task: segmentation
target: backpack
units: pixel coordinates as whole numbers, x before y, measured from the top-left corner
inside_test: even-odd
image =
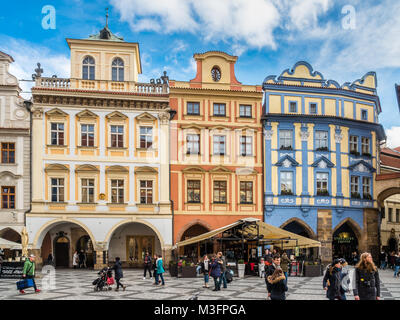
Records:
[[[225,276],[227,283],[231,283],[233,279],[232,273],[231,273],[232,271],[231,270],[227,270],[225,273]]]

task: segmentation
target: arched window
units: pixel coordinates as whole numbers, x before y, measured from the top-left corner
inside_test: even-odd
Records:
[[[115,58],[112,63],[112,81],[124,81],[124,64],[123,60],[119,58]]]
[[[82,66],[82,79],[87,80],[94,80],[95,78],[95,62],[94,58],[90,56],[86,56],[83,61]]]

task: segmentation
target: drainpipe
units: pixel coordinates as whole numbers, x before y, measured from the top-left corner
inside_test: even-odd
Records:
[[[29,130],[30,130],[29,134],[30,138],[30,148],[29,152],[30,152],[29,158],[30,164],[29,168],[30,168],[29,172],[30,176],[30,185],[29,208],[28,210],[24,212],[24,226],[26,226],[26,214],[30,212],[31,212],[32,206],[32,124],[33,126],[32,119],[32,113],[31,109],[33,104],[32,101],[25,100],[24,103],[25,108],[29,111],[30,119],[30,126]]]

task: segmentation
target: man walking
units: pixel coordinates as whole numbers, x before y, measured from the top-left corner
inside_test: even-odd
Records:
[[[146,279],[147,269],[150,275],[150,280],[152,277],[152,272],[151,274],[152,264],[152,260],[150,255],[149,252],[146,252],[146,254],[144,258],[144,272],[143,279],[144,281]]]
[[[32,253],[29,257],[29,259],[25,261],[23,271],[23,276],[21,276],[25,279],[32,279],[33,283],[33,286],[36,293],[39,293],[40,291],[41,290],[37,289],[36,284],[34,279],[35,275],[35,257]],[[24,290],[20,290],[21,295],[22,294],[26,294]]]

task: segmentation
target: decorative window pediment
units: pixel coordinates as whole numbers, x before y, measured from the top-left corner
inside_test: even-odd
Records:
[[[334,167],[335,165],[327,158],[323,156],[320,156],[312,165],[312,167],[316,167],[321,169],[330,168]]]
[[[45,114],[50,118],[63,118],[63,119],[67,118],[68,114],[61,110],[57,108],[50,110]]]
[[[294,159],[291,156],[287,155],[283,157],[274,165],[287,168],[291,167],[295,167],[299,166],[299,163]]]
[[[69,168],[64,165],[60,164],[52,164],[48,166],[45,169],[46,172],[53,171],[69,171]]]
[[[136,167],[134,171],[136,173],[141,173],[148,174],[150,173],[157,174],[158,172],[155,168],[147,166],[142,166],[144,167]]]
[[[368,173],[372,173],[376,171],[376,169],[374,168],[368,163],[363,160],[361,160],[355,163],[350,166],[349,167],[350,170],[355,172]]]
[[[209,171],[209,172],[214,173],[231,173],[233,172],[225,167],[221,166],[218,166],[214,168]]]
[[[207,171],[205,170],[204,169],[200,167],[191,166],[189,167],[188,167],[182,170],[185,173],[204,173]]]
[[[107,115],[106,116],[107,119],[115,121],[120,121],[124,120],[128,118],[127,116],[118,111],[115,111]]]
[[[76,116],[80,119],[84,118],[89,119],[94,119],[98,117],[98,115],[97,115],[91,111],[87,109],[86,109],[82,111],[77,114]]]
[[[129,170],[127,168],[117,165],[109,167],[104,171],[107,173],[129,173]]]
[[[242,167],[244,168],[240,168],[236,169],[236,175],[244,176],[249,175],[254,175],[258,173],[257,171],[251,168]]]
[[[157,118],[150,114],[146,112],[144,113],[143,113],[136,117],[137,120],[140,121],[156,121],[157,119]]]
[[[99,172],[99,169],[92,165],[86,164],[85,165],[81,165],[74,170],[77,172]]]

